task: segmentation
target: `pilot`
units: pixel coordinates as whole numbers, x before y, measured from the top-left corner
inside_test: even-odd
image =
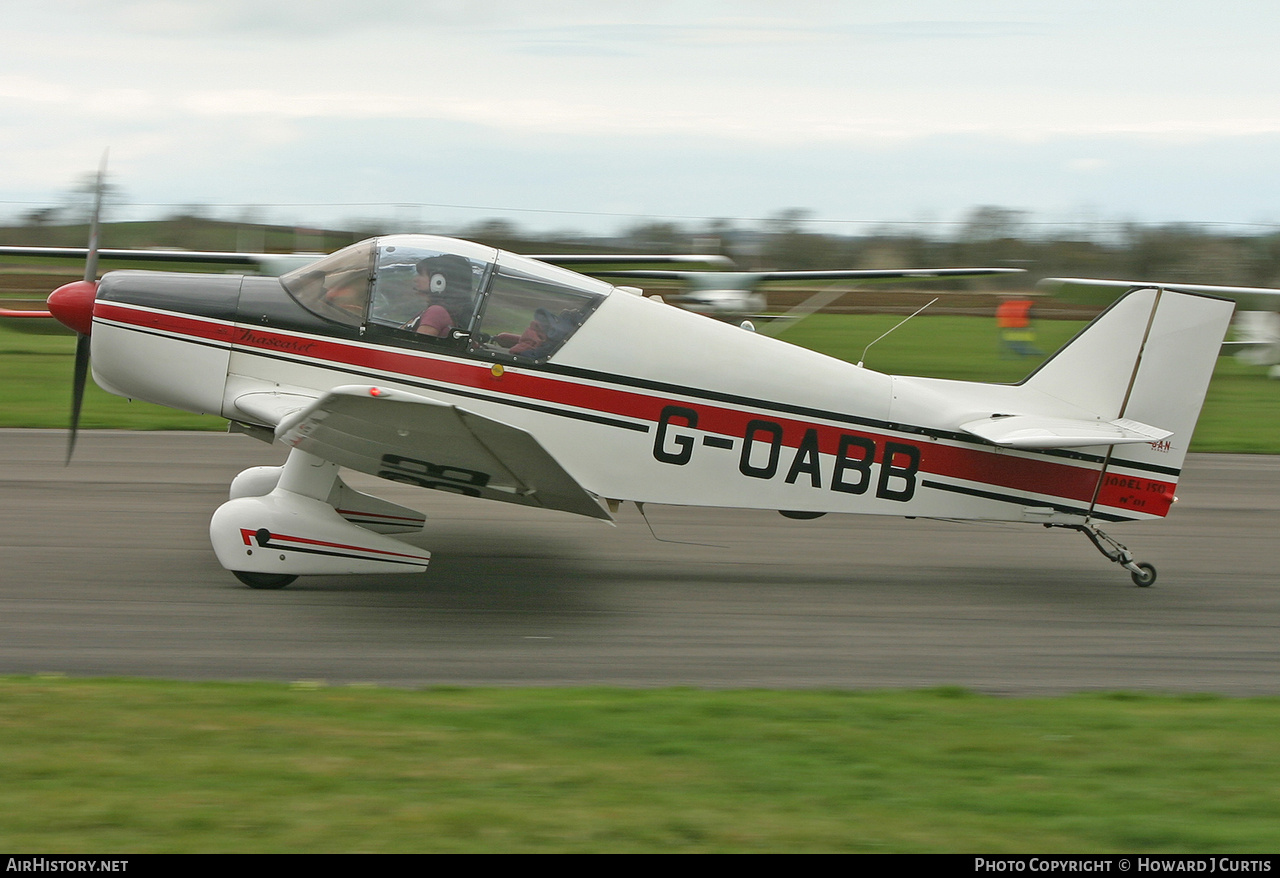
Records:
[[[426,297],[427,307],[417,316],[405,324],[404,328],[420,334],[435,337],[446,337],[454,327],[467,325],[474,304],[471,264],[459,256],[446,254],[422,259],[417,263],[417,270],[412,282],[414,290]]]

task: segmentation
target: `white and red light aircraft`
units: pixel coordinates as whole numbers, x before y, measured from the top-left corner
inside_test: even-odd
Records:
[[[253,588],[281,588],[300,575],[408,572],[426,569],[430,553],[393,536],[422,530],[423,514],[350,489],[339,476],[342,467],[431,489],[609,519],[618,502],[774,509],[799,518],[832,512],[1034,523],[1079,530],[1142,586],[1155,580],[1155,569],[1099,530],[1099,523],[1158,519],[1168,512],[1233,303],[1216,297],[1159,288],[1132,289],[1022,383],[1009,385],[886,375],[702,317],[560,267],[466,241],[404,234],[359,243],[279,277],[118,270],[63,286],[48,299],[51,313],[78,333],[72,438],[87,369],[104,389],[123,396],[228,418],[235,430],[291,447],[285,465],[241,472],[209,528],[221,564]],[[424,324],[447,330],[441,337],[422,333]]]

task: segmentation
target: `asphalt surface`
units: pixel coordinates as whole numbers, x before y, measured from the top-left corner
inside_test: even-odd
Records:
[[[0,437],[0,673],[372,683],[395,685],[802,687],[857,689],[956,685],[996,694],[1047,694],[1091,690],[1276,694],[1280,691],[1280,456],[1197,455],[1188,462],[1177,505],[1167,521],[1114,527],[1113,535],[1160,569],[1156,586],[1142,590],[1077,534],[1034,527],[837,516],[799,523],[771,513],[649,507],[647,524],[632,505],[624,508],[615,527],[559,513],[527,510],[352,476],[351,483],[428,513],[428,528],[415,542],[433,551],[432,569],[422,575],[303,578],[282,592],[247,590],[219,566],[208,543],[207,523],[233,476],[247,466],[282,462],[284,449],[224,434],[85,432],[71,467],[63,467],[65,433],[3,429]]]

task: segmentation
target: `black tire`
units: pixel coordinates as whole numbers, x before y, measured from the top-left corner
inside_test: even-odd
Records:
[[[1136,586],[1143,587],[1149,587],[1156,581],[1157,575],[1156,569],[1153,565],[1144,562],[1137,565],[1141,572],[1132,572],[1131,577]]]
[[[232,571],[234,576],[245,585],[251,588],[261,590],[275,590],[284,588],[299,578],[295,575]]]

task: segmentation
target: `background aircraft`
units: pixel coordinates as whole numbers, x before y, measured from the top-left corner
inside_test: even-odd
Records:
[[[1145,286],[1158,286],[1164,289],[1219,296],[1233,301],[1238,305],[1234,323],[1234,338],[1226,342],[1225,348],[1239,358],[1254,365],[1270,366],[1268,376],[1280,380],[1280,289],[1198,284],[1170,284],[1139,281],[1068,278],[1045,278],[1037,286],[1062,301],[1101,305],[1110,304],[1122,291]]]
[[[590,273],[605,278],[675,281],[683,285],[682,291],[673,295],[663,295],[665,300],[691,311],[731,322],[760,317],[768,306],[767,297],[761,288],[768,283],[815,283],[833,281],[888,282],[1002,275],[1023,273],[1023,269],[979,268],[941,268],[937,269],[891,269],[789,270],[746,272],[733,270],[703,271],[655,269],[611,269]],[[788,316],[798,318],[821,309],[852,288],[840,285],[816,294],[814,298],[797,306]]]
[[[770,283],[810,284],[837,281],[873,283],[1021,274],[1023,269],[985,268],[793,270],[743,272],[736,270],[730,258],[714,255],[658,254],[533,254],[528,257],[602,278],[678,282],[684,288],[676,294],[663,293],[664,300],[691,311],[738,324],[749,317],[755,320],[784,318],[793,321],[822,309],[853,288],[846,285],[828,287],[780,315],[764,315],[769,303],[762,287]],[[321,253],[276,254],[245,252],[222,252],[164,249],[98,249],[97,254],[100,261],[243,267],[261,275],[278,276],[324,257]],[[86,260],[89,248],[21,246],[0,246],[0,256],[73,259]],[[0,322],[23,331],[44,331],[36,319],[50,316],[47,312],[0,309]],[[679,269],[646,267],[660,265],[681,265]],[[780,320],[778,328],[788,325]]]
[[[312,263],[324,257],[325,253],[286,253],[228,252],[170,249],[122,249],[100,248],[94,251],[99,262],[153,263],[184,266],[219,266],[242,267],[262,276],[279,276]],[[622,266],[677,264],[701,267],[705,269],[729,267],[733,264],[726,257],[676,254],[544,254],[529,257],[555,265],[583,267],[589,275],[592,267],[608,268]],[[67,328],[53,319],[50,311],[39,309],[0,309],[0,324],[24,332],[65,332]],[[6,256],[24,258],[89,260],[91,248],[0,245],[0,257]]]

